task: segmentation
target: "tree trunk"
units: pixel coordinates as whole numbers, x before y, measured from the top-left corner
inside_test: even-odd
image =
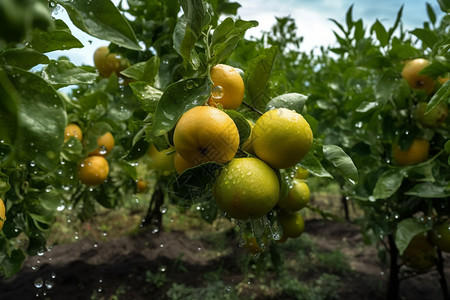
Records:
[[[439,249],[438,252],[438,254],[437,269],[440,276],[440,281],[443,298],[445,300],[449,300],[450,298],[445,274],[444,269],[444,262],[443,258],[442,253]]]
[[[348,222],[350,221],[349,212],[349,210],[347,198],[346,196],[342,196],[341,199],[342,204],[344,209],[345,216],[345,220]]]
[[[390,261],[389,280],[387,290],[387,295],[386,299],[391,300],[395,300],[399,299],[399,292],[400,282],[398,276],[400,267],[397,262],[398,258],[398,250],[395,244],[394,238],[392,234],[388,234],[389,247]]]
[[[161,207],[164,202],[164,194],[160,184],[157,183],[151,199],[149,207],[146,215],[142,223],[142,227],[146,227],[154,224],[155,228],[151,230],[155,230],[155,233],[160,231],[163,229],[162,220],[162,216]]]

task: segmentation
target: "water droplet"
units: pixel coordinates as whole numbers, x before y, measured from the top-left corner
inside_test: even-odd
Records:
[[[44,284],[44,283],[43,279],[41,277],[37,277],[39,278],[36,278],[34,282],[34,286],[37,288],[42,288]]]
[[[161,272],[165,272],[166,271],[166,267],[167,266],[163,265],[159,267],[159,271]]]
[[[160,211],[163,215],[164,214],[167,212],[167,206],[163,205],[160,207]]]
[[[45,280],[45,287],[48,289],[52,289],[54,285],[54,282],[51,280]]]
[[[189,90],[193,88],[194,86],[194,84],[192,80],[188,80],[185,85],[186,89],[190,89]]]
[[[222,86],[214,86],[212,89],[211,93],[211,97],[214,99],[221,99],[223,97],[224,93]]]

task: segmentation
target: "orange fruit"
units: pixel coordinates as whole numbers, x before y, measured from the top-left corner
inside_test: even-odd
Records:
[[[108,78],[114,72],[119,76],[120,72],[128,67],[129,65],[128,61],[115,53],[110,53],[108,46],[102,46],[97,49],[94,53],[94,64],[100,74],[104,77]]]
[[[115,144],[115,141],[113,136],[111,132],[107,132],[101,136],[97,138],[97,142],[98,148],[95,150],[89,153],[89,155],[97,155],[104,156],[108,155],[111,151]]]
[[[407,150],[403,150],[396,144],[393,145],[393,155],[394,159],[399,165],[404,166],[412,164],[419,163],[424,161],[428,158],[429,150],[429,141],[422,139],[414,139],[410,146]]]
[[[226,109],[237,109],[241,104],[243,100],[245,90],[243,81],[238,71],[234,68],[230,66],[223,64],[218,64],[211,68],[210,72],[210,76],[213,83],[211,96],[208,101],[208,105],[215,106],[220,105]]]
[[[74,123],[70,123],[66,126],[64,134],[64,140],[66,140],[70,137],[75,137],[77,140],[82,141],[83,136],[81,128],[76,124]]]
[[[140,193],[146,190],[147,188],[147,184],[145,180],[139,179],[136,182],[136,190],[139,194]]]
[[[406,63],[402,70],[402,76],[407,82],[411,88],[425,90],[429,94],[434,91],[435,84],[434,79],[427,75],[419,75],[420,71],[429,65],[429,61],[425,59],[421,58],[417,58],[409,61]]]
[[[278,200],[278,205],[283,209],[290,212],[294,212],[299,210],[305,207],[309,201],[310,197],[310,190],[307,184],[303,181],[298,179],[294,179],[292,188],[290,189],[286,198]]]
[[[168,149],[162,151],[158,151],[154,145],[151,145],[148,151],[149,161],[149,166],[150,168],[162,171],[173,171],[174,169],[174,151],[173,147],[169,147]]]
[[[264,161],[274,168],[280,169],[292,167],[302,160],[304,156],[308,153],[313,141],[313,135],[309,125],[302,115],[292,110],[284,108],[278,108],[266,112],[257,120],[253,128],[252,137],[253,148],[256,155]]]
[[[6,211],[4,203],[2,199],[0,197],[0,231],[2,230],[4,223],[6,219]]]
[[[403,261],[410,267],[419,271],[423,271],[435,265],[437,259],[437,255],[436,251],[434,247],[428,240],[425,234],[418,234],[411,240],[404,252],[402,256]]]
[[[278,200],[280,188],[278,178],[274,170],[262,161],[256,158],[236,158],[223,167],[213,186],[213,196],[219,208],[231,218],[240,220],[257,219],[266,215],[276,204]]]
[[[102,156],[93,155],[95,156],[89,156],[81,161],[78,167],[78,179],[84,184],[89,186],[98,185],[104,182],[108,175],[109,171],[109,165],[106,159]]]
[[[174,155],[173,159],[174,167],[178,174],[180,174],[186,170],[195,166],[196,165],[187,161],[177,152]]]
[[[184,113],[177,123],[175,127],[173,138],[175,149],[185,160],[192,164],[197,165],[210,161],[214,161],[220,163],[226,163],[232,160],[237,152],[239,144],[239,132],[233,120],[224,112],[217,108],[208,106],[197,106]]]
[[[301,235],[304,231],[305,223],[304,225],[304,220],[300,213],[296,212],[289,212],[282,210],[278,212],[278,220],[280,224],[283,231],[283,236],[287,238],[295,238]]]

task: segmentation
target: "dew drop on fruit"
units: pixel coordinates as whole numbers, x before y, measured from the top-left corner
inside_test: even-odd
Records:
[[[102,155],[106,155],[107,153],[107,148],[103,145],[102,145],[99,150],[99,153]]]
[[[220,99],[222,98],[224,93],[223,90],[222,86],[215,86],[212,88],[211,95],[213,99]]]
[[[37,277],[39,278],[36,278],[34,282],[34,286],[37,288],[42,288],[44,284],[44,283],[43,279],[41,277]]]

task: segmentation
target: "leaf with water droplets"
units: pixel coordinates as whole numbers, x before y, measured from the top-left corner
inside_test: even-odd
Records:
[[[329,161],[338,171],[342,175],[346,178],[349,179],[352,184],[356,184],[359,179],[358,171],[351,158],[347,155],[343,149],[338,146],[334,145],[323,145],[323,152],[327,161]]]
[[[308,98],[308,97],[302,94],[296,93],[287,93],[276,97],[271,100],[266,104],[265,111],[268,111],[272,109],[279,108],[285,108],[293,110],[300,114],[302,113],[303,109],[304,106]]]

